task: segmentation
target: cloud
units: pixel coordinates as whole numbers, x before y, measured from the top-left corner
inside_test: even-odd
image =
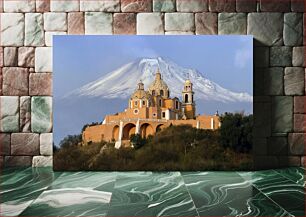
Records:
[[[236,67],[240,68],[244,68],[249,64],[252,59],[253,55],[252,49],[251,49],[248,47],[243,47],[243,48],[236,50],[234,59],[234,63]]]
[[[235,52],[234,61],[234,65],[238,68],[242,69],[251,64],[252,64],[253,52],[253,45],[252,40],[253,42],[253,37],[251,36],[238,36],[239,38],[239,45],[240,43],[239,50],[238,48]]]

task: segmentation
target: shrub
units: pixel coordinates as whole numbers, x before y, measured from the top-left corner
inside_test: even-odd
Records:
[[[63,140],[60,141],[59,145],[60,147],[64,147],[75,146],[82,142],[82,134],[77,134],[79,135],[70,135],[66,136]]]
[[[221,125],[220,130],[219,128],[220,136],[220,142],[225,148],[229,147],[237,151],[242,152],[248,152],[252,147],[252,136],[253,120],[253,116],[251,115],[246,116],[242,114],[238,113],[233,114],[231,113],[224,113],[226,114],[220,117]]]
[[[226,117],[222,117],[224,125],[222,129],[225,131],[213,130],[197,129],[187,125],[171,126],[162,130],[146,139],[142,138],[139,134],[131,135],[130,140],[135,148],[122,148],[118,149],[114,148],[114,143],[109,143],[105,142],[99,143],[95,143],[85,146],[81,146],[77,145],[80,138],[78,135],[74,136],[69,136],[63,140],[62,145],[58,151],[54,153],[54,168],[57,170],[143,170],[209,170],[250,169],[252,164],[252,158],[250,154],[238,152],[237,143],[238,141],[238,148],[242,143],[247,148],[246,143],[250,146],[252,138],[250,134],[252,123],[251,121],[252,117],[244,117],[228,113]],[[233,138],[232,132],[240,138]]]
[[[130,141],[134,147],[135,148],[137,149],[142,147],[142,146],[146,144],[146,139],[141,137],[141,135],[139,134],[132,134],[130,137]]]

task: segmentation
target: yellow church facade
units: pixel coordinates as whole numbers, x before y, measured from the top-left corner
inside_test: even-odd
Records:
[[[116,148],[125,147],[129,147],[130,143],[129,139],[132,134],[140,134],[143,138],[152,135],[166,127],[173,125],[179,125],[186,124],[196,128],[205,129],[210,129],[214,130],[220,128],[220,122],[218,114],[212,115],[196,115],[196,107],[194,99],[194,94],[191,80],[186,80],[183,88],[182,89],[182,101],[176,97],[172,98],[170,96],[170,91],[167,85],[163,80],[159,71],[157,71],[155,79],[146,91],[143,83],[139,82],[135,91],[131,96],[128,103],[128,107],[122,112],[111,115],[106,115],[104,121],[100,124],[86,127],[82,134],[83,143],[85,144],[106,141],[110,142],[114,140]]]

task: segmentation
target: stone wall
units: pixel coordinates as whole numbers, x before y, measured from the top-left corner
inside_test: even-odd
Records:
[[[183,34],[189,35],[198,34],[248,34],[254,36],[254,109],[255,119],[254,138],[255,142],[254,146],[255,164],[258,169],[273,167],[305,165],[305,78],[305,31],[303,23],[305,21],[304,4],[302,0],[150,0],[0,0],[1,21],[0,50],[0,156],[0,162],[6,166],[43,166],[52,164],[52,35],[59,34],[154,34],[158,35]]]

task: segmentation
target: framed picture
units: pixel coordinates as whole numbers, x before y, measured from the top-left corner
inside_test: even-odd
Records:
[[[253,38],[248,36],[99,36],[54,36],[53,56],[54,60],[54,170],[118,170],[122,171],[139,170],[217,170],[248,169],[252,168],[253,90]]]

